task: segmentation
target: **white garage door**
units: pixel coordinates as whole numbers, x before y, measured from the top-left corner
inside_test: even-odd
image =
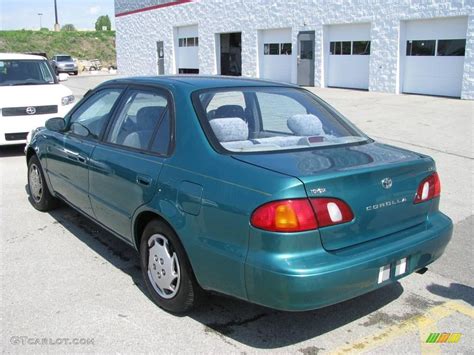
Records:
[[[413,93],[459,97],[461,93],[464,62],[464,54],[466,42],[467,18],[446,18],[442,19],[417,21],[406,21],[405,26],[406,38],[400,47],[407,46],[404,52],[403,83],[402,91],[406,93]]]
[[[177,32],[178,47],[177,50],[177,69],[178,73],[186,74],[193,73],[198,74],[199,72],[198,45],[199,45],[198,34],[198,26],[185,26],[177,28]]]
[[[259,48],[260,54],[260,77],[267,79],[286,82],[291,82],[291,64],[292,54],[291,29],[275,29],[273,30],[265,30],[261,31]]]
[[[327,34],[329,43],[328,54],[327,80],[328,86],[364,89],[368,89],[369,79],[370,37],[370,24],[352,24],[350,25],[334,25],[328,26]]]

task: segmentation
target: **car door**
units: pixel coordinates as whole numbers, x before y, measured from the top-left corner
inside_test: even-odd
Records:
[[[67,130],[61,134],[57,133],[47,147],[48,153],[48,174],[54,191],[70,203],[89,215],[93,215],[88,195],[89,185],[89,159],[116,103],[123,89],[119,88],[105,88],[92,94],[67,117]]]
[[[97,145],[90,160],[90,179],[89,192],[93,210],[98,221],[123,237],[131,240],[131,223],[132,217],[137,208],[151,200],[158,188],[158,179],[163,163],[167,157],[171,139],[171,121],[172,113],[171,96],[165,90],[141,87],[139,88],[130,88],[124,95],[114,117],[109,126],[102,142]]]

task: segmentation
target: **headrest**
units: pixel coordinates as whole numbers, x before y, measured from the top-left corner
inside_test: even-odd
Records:
[[[249,130],[247,125],[245,121],[240,118],[236,117],[231,117],[227,118],[222,118],[210,120],[209,122],[219,142],[227,142],[236,141],[247,140],[249,135]]]
[[[296,135],[303,136],[315,136],[324,135],[325,133],[323,129],[322,123],[318,117],[312,114],[298,114],[291,117],[287,120],[287,125],[290,130]]]
[[[157,106],[150,106],[148,107],[143,107],[139,109],[136,115],[136,120],[139,130],[153,130],[156,124],[164,109],[163,107]]]
[[[222,118],[237,117],[244,118],[245,116],[244,110],[241,106],[237,105],[223,105],[216,109],[215,116],[213,117],[218,118]]]

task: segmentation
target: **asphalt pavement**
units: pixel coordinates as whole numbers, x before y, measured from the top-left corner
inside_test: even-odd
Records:
[[[1,285],[0,304],[1,347],[4,353],[71,352],[131,353],[148,352],[173,353],[246,353],[267,352],[304,354],[391,353],[472,353],[474,349],[474,283],[472,238],[473,234],[473,136],[474,102],[414,95],[397,95],[338,89],[312,89],[350,119],[371,137],[377,140],[427,154],[435,158],[442,183],[441,209],[455,222],[454,236],[445,253],[424,275],[414,274],[396,283],[346,302],[312,312],[292,313],[276,311],[219,295],[210,295],[203,306],[186,316],[179,317],[171,315],[154,305],[147,295],[139,269],[139,260],[135,251],[65,205],[50,213],[39,213],[29,204],[26,189],[26,164],[21,146],[0,149],[0,281]],[[114,76],[73,76],[66,83],[79,99],[89,88]],[[459,343],[433,344],[426,343],[429,333],[462,333]]]

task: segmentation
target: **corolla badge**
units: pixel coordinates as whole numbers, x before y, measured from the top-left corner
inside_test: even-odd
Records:
[[[388,177],[383,179],[382,178],[381,183],[383,188],[385,189],[389,189],[391,188],[393,183],[392,184],[392,179]]]
[[[36,108],[34,107],[27,107],[26,110],[25,110],[28,115],[34,115],[36,112]]]
[[[377,204],[371,205],[366,207],[366,211],[370,211],[379,209],[396,205],[408,202],[406,197],[402,197],[404,198],[400,198],[393,200],[387,201]]]

